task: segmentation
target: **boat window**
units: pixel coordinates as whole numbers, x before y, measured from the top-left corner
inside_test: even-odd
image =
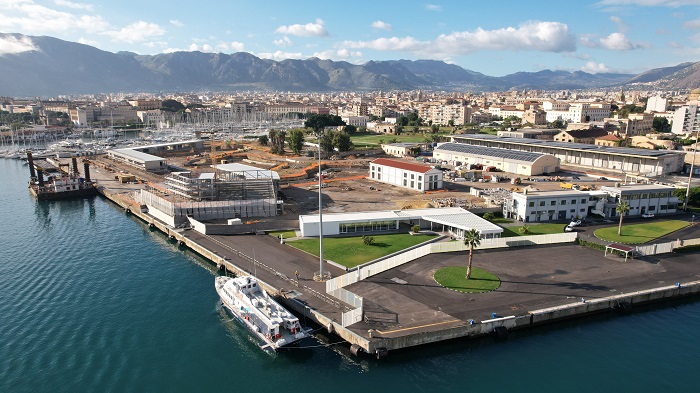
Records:
[[[256,283],[255,283],[251,285],[254,287],[256,287]]]

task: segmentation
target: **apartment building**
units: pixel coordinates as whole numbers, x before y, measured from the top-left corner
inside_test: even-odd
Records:
[[[688,101],[687,103],[675,111],[671,132],[675,134],[688,134],[696,132],[700,130],[700,106],[699,101]]]

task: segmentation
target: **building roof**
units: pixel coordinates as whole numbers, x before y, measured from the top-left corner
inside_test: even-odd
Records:
[[[459,143],[453,143],[449,142],[440,145],[435,149],[472,155],[474,156],[489,157],[533,163],[538,159],[546,155],[545,154],[532,152],[528,152],[506,149],[463,144]]]
[[[606,134],[606,135],[596,138],[596,140],[604,140],[618,142],[622,140],[623,139],[612,134]]]
[[[344,223],[389,220],[416,220],[421,219],[466,230],[475,229],[484,234],[503,233],[503,228],[484,219],[462,208],[456,207],[449,207],[447,208],[438,208],[412,209],[366,212],[338,213],[327,213],[323,214],[323,219],[324,223],[333,222],[346,222]],[[319,220],[318,215],[301,215],[299,218],[300,223],[318,223]]]
[[[464,134],[460,135],[454,135],[452,139],[474,139],[472,140],[528,145],[546,148],[552,148],[564,150],[569,150],[617,154],[629,156],[660,157],[672,155],[685,154],[684,152],[669,150],[654,150],[637,148],[617,147],[612,147],[580,143],[560,142],[549,140],[521,138],[507,137],[502,137],[486,134]]]
[[[218,164],[216,168],[223,171],[235,173],[239,173],[247,179],[274,179],[278,180],[281,178],[277,172],[243,164],[237,163],[228,163],[226,164]]]
[[[676,189],[675,187],[658,184],[622,184],[618,186],[602,186],[601,190],[619,194],[620,193],[636,192],[645,191],[649,192],[652,191],[672,191]]]
[[[152,162],[157,161],[155,162],[165,161],[165,159],[160,157],[129,148],[125,148],[121,149],[115,149],[109,150],[115,154],[130,158],[144,163],[148,162]]]
[[[577,139],[590,138],[598,138],[608,134],[606,130],[599,128],[594,127],[592,128],[580,129],[563,131],[572,137]]]
[[[426,173],[432,169],[434,169],[429,166],[418,164],[411,163],[403,161],[394,160],[383,158],[377,158],[370,163],[372,164],[379,165],[396,168],[418,173]]]

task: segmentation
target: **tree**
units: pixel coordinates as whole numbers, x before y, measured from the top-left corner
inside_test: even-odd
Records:
[[[372,236],[368,235],[363,235],[362,238],[364,244],[366,245],[370,245],[374,244],[375,240],[376,239]]]
[[[700,187],[691,187],[688,200],[688,205],[695,206],[700,206]],[[685,201],[685,199],[687,188],[676,188],[671,194],[675,196],[681,201]]]
[[[354,146],[352,142],[349,134],[343,131],[338,131],[333,133],[333,144],[334,148],[338,149],[339,152],[343,152],[352,150]]]
[[[329,154],[334,151],[333,138],[333,133],[329,132],[324,132],[321,134],[320,141],[320,146],[321,150],[327,154]]]
[[[481,238],[479,231],[475,229],[471,229],[465,232],[464,237],[464,244],[469,246],[469,256],[467,270],[466,275],[466,279],[470,279],[472,266],[473,254],[474,247],[478,246],[480,244]]]
[[[349,134],[354,134],[356,131],[357,133],[357,127],[352,125],[346,125],[343,129],[343,131]]]
[[[271,145],[270,153],[275,154],[284,154],[284,144],[286,136],[286,132],[281,130],[277,130],[271,129],[268,134]]]
[[[432,133],[436,133],[439,132],[439,126],[436,124],[432,124],[430,127],[430,129]]]
[[[616,207],[616,212],[621,215],[620,216],[619,224],[618,229],[618,236],[621,236],[621,232],[623,219],[624,214],[627,214],[630,210],[630,205],[625,201],[619,201]]]
[[[171,99],[167,99],[162,102],[161,107],[162,110],[170,112],[182,112],[185,110],[185,106],[181,103],[178,101]]]
[[[316,114],[312,114],[304,121],[304,126],[308,128],[312,128],[317,134],[321,131],[326,127],[333,126],[345,126],[346,124],[340,117],[336,115]]]
[[[287,142],[290,148],[294,154],[299,155],[303,147],[304,139],[305,134],[302,129],[295,128],[290,130],[287,138]]]
[[[662,133],[666,133],[671,131],[671,126],[667,118],[661,117],[654,117],[653,122],[653,127],[656,132]]]
[[[267,135],[262,135],[258,137],[258,140],[259,144],[263,146],[267,146],[269,141],[269,139]]]

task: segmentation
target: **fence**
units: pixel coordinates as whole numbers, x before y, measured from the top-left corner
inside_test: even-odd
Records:
[[[478,247],[475,247],[475,250],[515,247],[533,245],[540,245],[575,242],[578,233],[570,233],[551,234],[543,235],[537,235],[510,237],[487,239],[483,239]],[[431,253],[452,252],[469,250],[469,246],[460,241],[451,242],[435,243],[431,244]]]
[[[648,256],[660,254],[673,252],[674,248],[685,246],[698,245],[700,244],[700,238],[695,238],[697,239],[692,239],[673,241],[665,243],[660,243],[642,246],[636,246],[635,251],[643,256]]]
[[[346,327],[350,325],[361,321],[363,314],[363,298],[343,288],[339,288],[331,292],[328,292],[330,295],[354,307],[352,310],[342,313],[342,326]]]

